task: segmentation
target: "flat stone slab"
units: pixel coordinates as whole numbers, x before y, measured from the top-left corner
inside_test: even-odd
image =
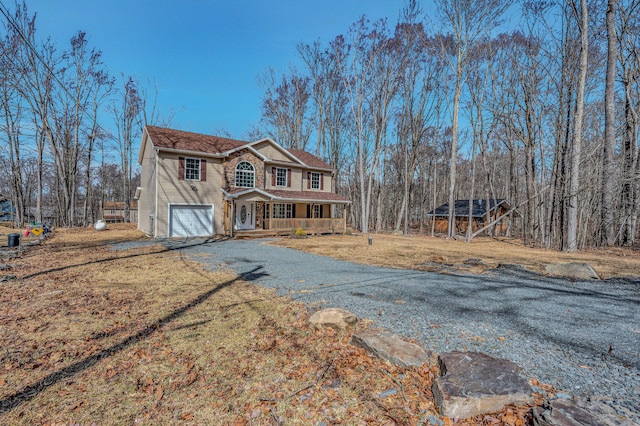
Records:
[[[531,388],[526,379],[519,375],[520,368],[513,362],[492,357],[483,353],[454,351],[449,353],[440,354],[439,359],[441,377],[436,378],[432,388],[436,403],[442,415],[449,417],[462,419],[472,417],[477,415],[500,411],[507,405],[526,405],[534,402]]]
[[[338,308],[328,308],[316,312],[310,317],[309,322],[312,325],[318,327],[331,327],[341,329],[353,324],[357,321],[357,317],[353,314],[345,310]]]
[[[572,263],[556,264],[550,264],[545,266],[545,270],[548,274],[552,275],[588,280],[599,280],[600,278],[593,268],[588,263],[582,262],[570,262]]]
[[[601,402],[584,401],[584,400],[575,401],[573,400],[560,399],[551,401],[543,407],[534,407],[533,412],[533,426],[630,426],[638,424],[629,419],[619,415],[610,407]]]
[[[421,367],[428,359],[428,354],[419,346],[405,340],[399,335],[386,330],[362,330],[352,336],[352,343],[363,348],[378,357],[387,360],[391,363],[405,368],[410,366]]]

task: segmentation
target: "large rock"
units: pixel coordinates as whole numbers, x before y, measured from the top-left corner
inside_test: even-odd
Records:
[[[585,280],[599,280],[600,278],[593,268],[588,263],[580,262],[571,262],[573,263],[555,264],[550,264],[545,266],[546,272],[551,275],[566,277]]]
[[[526,379],[518,375],[520,368],[511,361],[494,358],[485,354],[474,352],[463,352],[456,351],[439,355],[439,363],[442,376],[437,378],[434,383],[432,389],[436,402],[441,414],[453,418],[457,417],[461,419],[472,417],[477,415],[500,411],[507,405],[526,405],[534,402],[531,388]]]
[[[339,329],[355,323],[357,321],[357,317],[353,314],[345,310],[338,308],[328,308],[315,312],[309,319],[310,324],[317,327],[324,327],[322,326],[337,328]]]
[[[635,424],[632,420],[621,416],[614,411],[610,406],[598,401],[588,401],[582,400],[576,401],[563,399],[563,400],[558,399],[550,402],[542,407],[534,407],[533,412],[533,426],[631,426]]]
[[[421,367],[428,359],[428,354],[418,345],[403,340],[401,336],[386,330],[362,330],[352,336],[352,343],[363,348],[378,357],[387,360],[393,364],[406,368],[410,366]]]

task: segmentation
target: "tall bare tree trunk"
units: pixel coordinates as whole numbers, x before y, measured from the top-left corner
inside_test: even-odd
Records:
[[[469,244],[472,240],[473,230],[473,216],[474,204],[475,182],[475,168],[476,158],[475,147],[476,149],[475,137],[472,143],[472,156],[471,179],[471,184],[468,201],[469,202],[468,219],[465,241]],[[489,211],[489,207],[487,204],[487,211]]]
[[[456,232],[455,221],[455,191],[457,167],[458,139],[459,115],[459,107],[461,94],[462,78],[462,54],[458,53],[456,73],[456,82],[453,103],[452,132],[452,139],[450,165],[450,183],[449,192],[448,235],[450,238],[455,237]]]
[[[572,159],[570,175],[568,216],[567,227],[567,251],[570,252],[577,250],[578,213],[578,203],[579,181],[582,141],[582,137],[584,110],[584,97],[586,82],[588,59],[588,21],[587,0],[580,0],[580,13],[576,12],[576,19],[579,19],[579,27],[581,44],[578,85],[576,99],[576,111],[574,121],[574,125],[572,151]]]
[[[615,174],[614,156],[615,144],[615,124],[616,118],[615,95],[615,85],[617,58],[617,39],[615,25],[615,16],[616,0],[608,0],[606,15],[607,41],[607,62],[605,96],[605,137],[603,151],[603,159],[601,201],[601,243],[606,246],[612,246],[615,242],[614,214],[615,210],[614,201],[615,182],[614,178]]]

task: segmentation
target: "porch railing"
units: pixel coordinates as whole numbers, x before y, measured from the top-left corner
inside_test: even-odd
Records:
[[[291,219],[267,219],[263,221],[263,227],[265,230],[282,231],[289,230],[294,231],[301,228],[307,232],[316,233],[344,233],[346,227],[345,218],[325,218],[321,219],[301,218],[293,218]]]

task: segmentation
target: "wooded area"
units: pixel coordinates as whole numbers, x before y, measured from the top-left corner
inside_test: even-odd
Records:
[[[363,232],[390,230],[433,232],[427,213],[448,201],[505,199],[522,214],[517,220],[507,216],[509,235],[521,238],[528,244],[570,251],[589,246],[633,245],[637,241],[640,206],[640,166],[638,131],[640,60],[640,0],[584,0],[511,2],[506,0],[435,0],[436,9],[426,14],[418,0],[409,0],[399,13],[398,23],[393,27],[385,20],[370,22],[365,16],[333,39],[299,43],[294,66],[284,73],[270,69],[257,80],[263,89],[262,120],[248,138],[270,136],[283,146],[314,152],[338,170],[335,191],[353,200],[345,213],[351,225]],[[85,33],[79,31],[62,53],[51,40],[36,36],[36,22],[23,3],[14,12],[1,7],[5,29],[0,41],[1,61],[0,139],[7,142],[0,149],[0,193],[9,196],[17,210],[16,226],[32,220],[67,226],[86,225],[96,220],[102,200],[129,202],[135,189],[134,149],[144,123],[162,125],[147,92],[134,77],[113,77],[102,62],[100,51],[90,47]],[[116,147],[117,159],[108,156]]]
[[[523,215],[510,223],[510,235],[522,237],[525,243],[571,251],[581,247],[603,245],[634,245],[638,234],[637,219],[640,206],[640,175],[638,151],[639,5],[639,1],[525,1],[517,3],[501,0],[436,0],[437,11],[426,15],[417,1],[409,1],[401,11],[398,25],[390,29],[386,20],[370,22],[364,17],[330,42],[301,43],[297,50],[306,67],[290,69],[279,78],[270,77],[263,101],[263,125],[283,145],[314,150],[338,170],[338,192],[352,199],[350,221],[364,233],[389,229],[431,231],[426,213],[446,202],[477,199],[487,200],[506,199]]]
[[[36,36],[36,14],[29,11],[23,1],[13,12],[0,4],[4,27],[0,40],[0,137],[4,142],[0,150],[0,193],[8,195],[15,209],[15,226],[21,227],[28,222],[43,222],[56,226],[85,226],[99,219],[101,205],[106,201],[124,201],[125,218],[128,222],[129,206],[140,174],[134,170],[134,147],[139,141],[143,124],[159,122],[153,102],[147,103],[147,99],[153,99],[135,78],[122,75],[118,78],[111,75],[102,60],[102,53],[89,45],[87,33],[77,31],[63,51],[49,38]]]

